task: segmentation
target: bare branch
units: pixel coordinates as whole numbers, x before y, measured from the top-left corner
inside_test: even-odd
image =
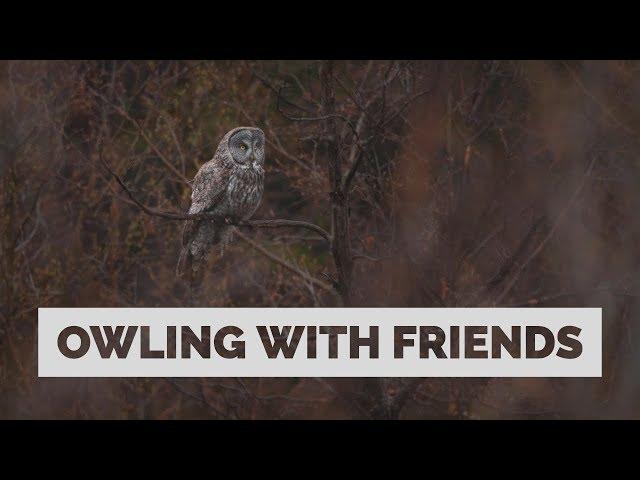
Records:
[[[121,116],[136,126],[140,134],[160,159],[163,164],[183,183],[189,184],[189,179],[182,174],[165,156],[147,134],[138,120],[130,116],[128,112],[121,107],[108,100],[105,96],[94,90],[89,88],[93,94],[115,109]]]
[[[334,291],[332,286],[307,274],[292,264],[283,259],[266,249],[256,242],[239,231],[236,231],[237,235],[243,240],[255,249],[273,261],[277,263],[293,273],[301,277],[307,281],[315,285],[328,291]]]
[[[329,243],[331,243],[331,237],[329,233],[321,227],[315,224],[309,222],[303,221],[283,219],[255,219],[257,220],[240,221],[232,224],[239,227],[260,228],[278,228],[285,227],[302,228],[313,231],[321,236]]]
[[[601,101],[592,93],[588,89],[579,77],[578,73],[565,62],[561,63],[570,73],[574,82],[578,85],[585,95],[591,99],[602,111],[605,115],[628,134],[634,137],[638,137],[638,133],[623,122]]]
[[[132,202],[149,215],[172,220],[194,220],[201,219],[220,220],[220,217],[209,213],[187,214],[175,212],[169,212],[160,210],[150,207],[139,201],[123,181],[111,168],[100,154],[100,158],[104,167],[114,178]],[[262,220],[233,221],[233,219],[225,222],[238,227],[261,228],[280,228],[284,227],[295,228],[303,228],[314,232],[320,235],[331,245],[331,235],[321,227],[310,222],[284,219],[265,219]]]
[[[594,156],[587,169],[579,185],[572,195],[564,208],[560,213],[551,229],[526,260],[519,267],[501,293],[496,298],[493,302],[494,306],[500,303],[511,290],[518,280],[521,274],[526,268],[532,260],[536,258],[538,254],[542,251],[548,242],[553,236],[558,227],[564,219],[570,208],[584,187],[587,179],[590,175],[596,161],[596,157]]]

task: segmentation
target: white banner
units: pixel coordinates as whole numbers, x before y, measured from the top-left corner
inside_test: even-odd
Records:
[[[38,313],[38,373],[40,377],[602,377],[602,308],[590,308],[315,308],[39,308]]]

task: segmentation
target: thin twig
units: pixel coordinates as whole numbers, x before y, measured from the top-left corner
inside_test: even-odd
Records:
[[[334,291],[332,286],[311,276],[290,263],[271,252],[256,242],[239,231],[235,233],[243,240],[259,252],[280,265],[311,283],[328,291]]]
[[[521,274],[529,264],[544,248],[566,216],[569,210],[584,187],[587,179],[591,173],[596,161],[596,157],[594,156],[582,178],[580,183],[559,215],[548,233],[526,260],[519,267],[503,290],[496,298],[493,302],[494,306],[501,303],[517,282]]]

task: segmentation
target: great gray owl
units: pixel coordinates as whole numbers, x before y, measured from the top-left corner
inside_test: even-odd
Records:
[[[182,241],[182,248],[177,267],[177,275],[181,276],[190,268],[195,272],[206,258],[210,248],[214,245],[221,244],[221,253],[229,239],[233,228],[226,220],[248,220],[258,207],[262,197],[264,185],[264,155],[265,137],[262,129],[251,127],[238,127],[228,132],[222,139],[212,160],[202,165],[193,180],[189,214],[208,213],[213,215],[215,219],[190,220],[185,223]]]

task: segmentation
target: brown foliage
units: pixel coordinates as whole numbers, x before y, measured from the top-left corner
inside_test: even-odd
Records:
[[[0,416],[10,418],[337,418],[638,417],[637,325],[638,208],[638,153],[640,75],[638,62],[402,61],[279,62],[275,61],[32,61],[0,63]],[[76,380],[35,380],[35,313],[38,306],[187,306],[404,306],[437,307],[474,306],[604,306],[605,320],[605,377],[601,380],[489,380],[316,379]],[[252,228],[242,228],[228,254],[210,260],[198,298],[174,273],[181,227],[181,216],[189,203],[189,180],[213,152],[224,132],[238,125],[260,125],[268,139],[265,197]]]

